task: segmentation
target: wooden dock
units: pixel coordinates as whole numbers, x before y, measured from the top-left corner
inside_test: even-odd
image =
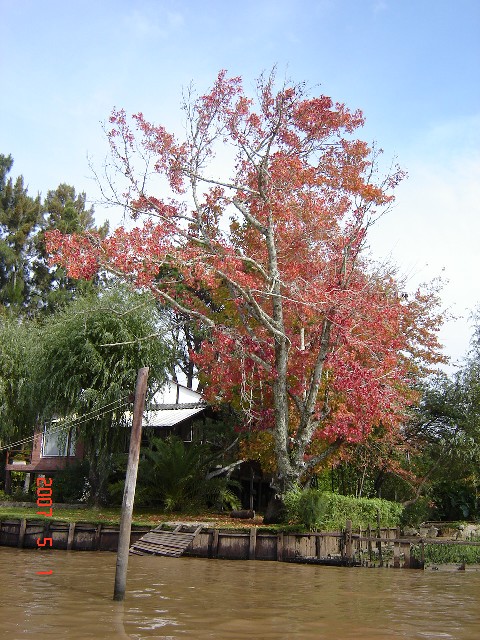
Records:
[[[181,556],[191,544],[199,532],[205,525],[205,523],[196,524],[193,531],[184,531],[192,526],[184,523],[180,523],[171,531],[166,531],[160,526],[148,532],[133,544],[130,548],[130,553],[138,555],[150,554],[177,557]]]

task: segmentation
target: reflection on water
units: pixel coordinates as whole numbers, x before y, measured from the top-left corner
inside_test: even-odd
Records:
[[[414,639],[477,640],[480,636],[480,573],[446,573],[385,569],[340,568],[278,563],[132,556],[130,560],[126,598],[122,604],[112,601],[116,555],[111,553],[23,551],[0,547],[0,638],[11,640],[36,639],[105,639],[112,638],[141,640],[151,638],[176,639],[275,640],[341,640]],[[36,571],[53,569],[53,575],[39,576]]]

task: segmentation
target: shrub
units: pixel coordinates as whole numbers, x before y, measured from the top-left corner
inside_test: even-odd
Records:
[[[52,486],[53,490],[53,498],[55,502],[75,503],[76,502],[85,501],[88,494],[88,461],[75,461],[69,464],[62,470],[56,473]]]
[[[430,520],[432,516],[432,512],[431,503],[429,499],[425,497],[420,497],[414,502],[406,506],[403,511],[400,521],[401,526],[417,527],[422,523]]]
[[[450,563],[461,564],[480,564],[480,547],[476,546],[445,544],[426,544],[424,547],[424,560],[426,564],[446,564]],[[412,554],[415,559],[421,559],[421,550],[419,545],[415,545],[412,549]]]
[[[347,519],[352,520],[352,528],[364,528],[377,526],[377,516],[380,515],[380,525],[384,527],[391,527],[399,525],[402,508],[400,504],[381,499],[355,498],[327,492],[323,492],[313,489],[308,489],[300,492],[292,492],[287,495],[285,502],[289,521],[300,524],[308,529],[337,530],[344,528]]]
[[[193,443],[187,446],[179,437],[171,436],[166,439],[152,438],[150,449],[144,450],[146,458],[142,463],[139,472],[141,498],[144,503],[150,505],[162,504],[166,511],[190,511],[212,507],[219,509],[239,509],[240,502],[232,489],[239,485],[225,477],[209,478],[208,473],[213,455],[207,446]]]

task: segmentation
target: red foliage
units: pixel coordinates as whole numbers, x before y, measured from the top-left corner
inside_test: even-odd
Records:
[[[107,239],[50,234],[47,244],[55,262],[65,265],[73,276],[89,277],[100,267],[127,276],[137,287],[150,287],[163,301],[212,329],[195,361],[208,381],[208,399],[238,401],[249,412],[253,427],[274,429],[277,457],[283,458],[284,474],[298,475],[312,438],[349,442],[363,441],[378,424],[395,431],[403,418],[405,406],[414,399],[409,384],[422,367],[438,361],[436,296],[429,294],[405,300],[393,275],[368,263],[361,253],[370,226],[393,200],[391,189],[404,177],[401,169],[377,180],[377,153],[351,135],[364,122],[361,112],[354,112],[324,96],[309,99],[301,86],[285,87],[275,93],[273,76],[259,80],[258,104],[244,95],[240,80],[220,73],[211,91],[185,107],[189,121],[188,138],[180,143],[162,127],[146,122],[142,114],[133,116],[134,133],[123,110],[111,113],[109,139],[113,155],[128,183],[124,203],[134,215],[147,214],[144,226],[128,231],[120,227]],[[148,193],[148,178],[152,168],[167,180],[171,191],[163,198]],[[221,175],[215,180],[208,168],[216,153],[222,155]],[[142,174],[135,163],[139,158],[146,163]]]

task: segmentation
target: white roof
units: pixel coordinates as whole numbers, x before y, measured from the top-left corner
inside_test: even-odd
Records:
[[[149,426],[160,427],[170,427],[180,423],[203,411],[206,407],[206,404],[195,408],[164,409],[156,411],[147,411],[143,420],[143,427]]]
[[[162,390],[155,395],[149,409],[145,412],[142,424],[143,427],[171,427],[184,421],[205,410],[206,404],[200,393],[187,388],[180,384],[169,381]]]

